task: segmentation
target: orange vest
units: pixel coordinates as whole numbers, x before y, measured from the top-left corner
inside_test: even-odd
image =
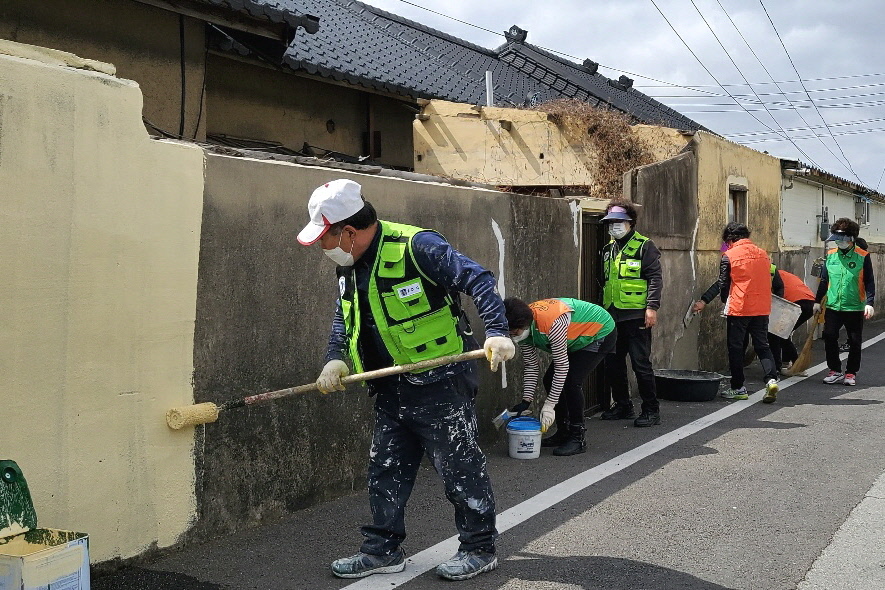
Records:
[[[815,296],[805,283],[797,276],[791,273],[782,270],[778,270],[784,284],[784,299],[789,301],[795,303],[801,300],[814,300]]]
[[[771,263],[767,253],[748,239],[741,239],[734,243],[733,247],[724,254],[729,260],[731,267],[731,285],[728,297],[728,307],[726,315],[733,316],[768,316],[771,311]]]

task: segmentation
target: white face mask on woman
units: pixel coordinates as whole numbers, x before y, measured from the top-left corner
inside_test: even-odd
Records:
[[[625,222],[615,222],[609,224],[608,232],[610,236],[617,240],[622,238],[626,236],[629,232],[629,225]]]
[[[846,250],[850,248],[854,242],[850,241],[846,241],[838,240],[839,241],[835,241],[836,246],[841,250]]]
[[[526,339],[530,334],[530,330],[531,329],[527,328],[515,336],[510,337],[514,343],[518,343]]]
[[[345,252],[340,246],[344,233],[342,230],[339,239],[338,246],[330,250],[323,249],[323,253],[339,266],[343,266],[347,267],[354,265],[354,259],[352,254],[353,242],[351,244],[351,252]]]

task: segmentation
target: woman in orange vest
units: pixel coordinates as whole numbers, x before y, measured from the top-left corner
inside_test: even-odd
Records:
[[[541,447],[554,446],[553,455],[568,456],[585,452],[584,399],[582,385],[589,373],[610,353],[614,352],[617,337],[616,324],[611,315],[601,306],[573,298],[550,298],[527,304],[516,297],[504,299],[505,313],[512,338],[519,346],[524,360],[523,401],[510,410],[517,415],[527,411],[534,398],[541,366],[537,350],[551,354],[552,362],[544,376],[543,383],[547,393],[540,415],[543,432],[556,422],[557,432],[542,441]]]
[[[779,268],[776,272],[784,284],[783,298],[800,306],[801,313],[794,326],[793,331],[806,322],[813,314],[815,296],[800,277]],[[779,372],[782,372],[782,364],[791,365],[798,357],[798,351],[790,338],[784,339],[769,332],[768,339],[774,360]]]
[[[777,381],[777,369],[767,338],[772,289],[771,262],[767,253],[749,240],[750,230],[743,223],[731,222],[723,230],[722,238],[725,250],[721,258],[719,279],[695,305],[694,310],[699,313],[713,297],[705,298],[710,292],[717,288],[725,305],[724,313],[727,319],[727,342],[729,362],[731,373],[731,387],[721,394],[725,399],[744,400],[750,397],[744,383],[744,347],[745,335],[749,333],[757,356],[762,363],[766,382],[763,403],[775,402],[779,387]],[[778,276],[773,279],[779,282]]]

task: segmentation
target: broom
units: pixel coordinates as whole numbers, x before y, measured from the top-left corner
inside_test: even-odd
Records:
[[[812,327],[800,353],[797,358],[793,363],[788,372],[790,376],[795,376],[803,372],[810,367],[812,360],[812,352],[814,336],[816,331],[817,324],[822,324],[824,320],[825,312],[826,297],[824,297],[821,303],[821,311],[815,314],[813,317]]]
[[[166,413],[167,426],[175,431],[184,427],[215,422],[221,412],[245,406],[317,390],[316,383],[310,383],[305,385],[258,394],[239,399],[231,400],[220,405],[208,402],[188,406],[173,408]],[[421,361],[410,364],[401,365],[350,375],[341,379],[343,385],[431,368],[451,363],[483,358],[485,354],[483,349]]]

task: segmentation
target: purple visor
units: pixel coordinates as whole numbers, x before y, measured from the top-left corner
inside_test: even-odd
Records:
[[[632,220],[625,208],[618,206],[613,206],[607,211],[607,215],[601,219],[603,222],[608,221],[625,221],[632,222]]]

